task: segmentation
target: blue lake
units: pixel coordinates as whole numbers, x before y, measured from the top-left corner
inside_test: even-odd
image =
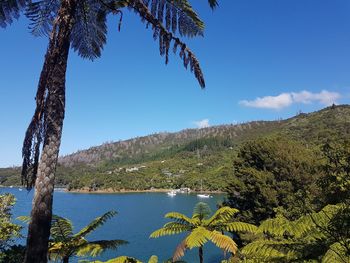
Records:
[[[88,236],[88,240],[113,239],[120,239],[127,240],[129,244],[121,247],[115,251],[109,251],[95,259],[101,260],[105,260],[124,255],[135,257],[146,262],[151,255],[157,255],[160,263],[171,257],[175,249],[184,236],[182,235],[177,235],[155,239],[149,239],[150,233],[159,228],[168,221],[164,216],[167,212],[176,211],[191,216],[194,205],[199,201],[203,201],[209,204],[213,211],[216,209],[216,204],[224,199],[224,195],[215,195],[211,198],[205,199],[200,199],[196,195],[188,194],[178,194],[174,197],[170,197],[165,193],[91,194],[83,194],[60,192],[55,192],[54,199],[54,213],[61,216],[69,218],[72,221],[76,231],[78,231],[92,220],[97,217],[108,211],[113,210],[117,211],[118,215],[110,220],[103,226],[94,233]],[[17,202],[14,208],[14,217],[30,214],[33,191],[27,192],[26,190],[20,191],[16,188],[0,188],[0,193],[8,192],[13,194],[17,197]],[[223,256],[223,252],[210,244],[204,246],[204,261],[207,263],[219,263]],[[187,252],[183,259],[190,263],[198,262],[197,255],[197,250],[193,250]],[[74,258],[70,262],[78,262],[78,258]],[[22,239],[21,243],[26,242]]]

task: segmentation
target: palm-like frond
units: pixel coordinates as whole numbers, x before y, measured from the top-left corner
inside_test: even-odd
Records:
[[[218,1],[216,0],[208,0],[208,2],[211,8],[214,9],[218,6]]]
[[[177,222],[168,222],[170,223],[166,223],[162,228],[155,231],[150,235],[150,238],[157,238],[162,236],[171,235],[182,233],[191,230],[191,226],[182,224]]]
[[[146,21],[152,25],[153,33],[154,38],[159,40],[159,50],[161,56],[165,56],[165,61],[167,65],[169,58],[169,53],[170,45],[173,44],[173,50],[175,54],[178,47],[180,48],[179,55],[183,62],[185,69],[189,64],[191,72],[193,72],[199,83],[202,88],[206,87],[203,74],[198,60],[192,51],[188,48],[186,44],[184,43],[178,38],[168,31],[161,21],[156,18],[149,9],[143,0],[130,0],[130,4],[129,7],[135,10],[136,13],[141,17],[142,21]]]
[[[55,242],[64,242],[68,240],[73,234],[73,229],[72,222],[69,220],[65,218],[55,215],[53,215],[52,220],[50,233]]]
[[[211,214],[211,210],[208,204],[203,202],[200,202],[196,204],[193,211],[193,215],[192,218],[198,218],[199,220],[203,220],[209,218],[210,214]]]
[[[94,261],[90,263],[142,263],[142,261],[140,261],[134,258],[126,256],[122,256],[118,257],[114,259],[109,260],[104,262],[100,261]]]
[[[226,236],[221,233],[217,231],[212,231],[211,234],[210,240],[218,247],[224,251],[227,252],[234,254],[237,252],[237,245],[230,237]]]
[[[14,19],[18,19],[20,14],[24,9],[26,5],[26,4],[30,2],[29,0],[0,0],[0,27],[4,28],[8,25],[12,23]]]
[[[71,38],[72,47],[78,54],[84,58],[92,59],[100,57],[103,47],[106,42],[107,27],[106,22],[106,16],[109,11],[100,1],[92,0],[82,0],[77,2],[77,7],[75,17],[75,21],[74,25],[72,29]]]
[[[203,35],[204,24],[199,17],[192,7],[188,0],[143,0],[150,10],[153,16],[158,19],[161,23],[165,24],[167,30],[175,33],[178,31],[181,36],[187,36],[192,37],[198,35]]]
[[[150,259],[149,258],[148,263],[158,263],[158,257],[154,255],[152,255]]]
[[[284,241],[282,242],[270,240],[257,240],[247,245],[241,250],[242,254],[248,258],[257,260],[258,262],[269,261],[282,261],[282,259],[287,259],[297,258],[297,256],[293,250],[287,247],[288,245],[292,245],[295,243]]]
[[[186,238],[186,246],[190,249],[194,248],[195,247],[200,247],[204,245],[211,237],[211,231],[210,231],[203,227],[196,227]]]
[[[205,221],[205,224],[209,226],[213,224],[217,224],[217,222],[227,222],[232,220],[233,215],[239,212],[239,210],[234,208],[229,207],[225,206],[227,207],[221,207],[214,213],[215,214]]]
[[[109,211],[103,215],[93,220],[89,225],[85,227],[76,234],[75,233],[74,238],[80,238],[84,237],[96,229],[101,226],[109,219],[113,217],[118,213],[114,211]]]
[[[100,241],[96,241],[88,242],[77,249],[76,255],[79,256],[90,256],[94,257],[99,255],[103,252],[108,249],[117,249],[119,246],[128,244],[128,242],[123,240],[98,240]]]
[[[234,232],[248,232],[255,233],[257,230],[259,228],[254,225],[248,223],[242,222],[230,222],[232,223],[227,223],[222,226],[217,228],[223,231]]]
[[[184,224],[193,224],[197,221],[193,219],[192,219],[181,213],[175,212],[169,212],[171,213],[167,213],[164,217],[166,218],[173,219],[179,223]]]
[[[350,262],[350,255],[347,255],[346,251],[345,251],[343,246],[339,243],[335,243],[331,245],[329,249],[323,257],[321,262],[324,263],[345,262]]]
[[[29,28],[34,36],[48,36],[52,29],[52,25],[55,18],[57,14],[59,8],[60,2],[59,0],[41,0],[43,1],[31,2],[27,5],[25,14],[30,21]]]
[[[174,252],[172,260],[172,262],[174,262],[178,260],[184,256],[185,254],[185,252],[188,248],[186,242],[186,237],[177,247],[175,251]]]

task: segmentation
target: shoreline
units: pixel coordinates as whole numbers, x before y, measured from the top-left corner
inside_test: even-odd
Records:
[[[140,193],[166,193],[171,191],[175,189],[162,189],[142,190],[132,190],[124,189],[120,190],[106,189],[101,189],[94,191],[92,191],[88,189],[81,189],[67,190],[66,188],[65,192],[69,193],[86,194],[119,194]],[[183,194],[196,194],[200,193],[207,194],[225,194],[225,192],[221,191],[196,191],[194,190],[187,193],[180,193]]]
[[[80,194],[119,194],[140,193],[166,193],[176,189],[160,189],[136,190],[126,189],[116,190],[111,188],[105,189],[100,189],[93,191],[87,188],[69,190],[66,188],[60,187],[55,188],[56,193],[57,192],[75,193]],[[192,191],[185,193],[180,193],[183,194],[200,194],[198,193],[207,194],[224,194],[227,192],[219,191],[200,191],[192,190]],[[0,188],[8,188],[13,189],[20,188],[25,189],[25,187],[21,186],[17,186],[13,185],[13,187],[8,186],[0,185]]]

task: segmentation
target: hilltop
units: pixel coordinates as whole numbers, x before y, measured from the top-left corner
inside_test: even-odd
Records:
[[[201,180],[205,190],[222,190],[226,185],[225,180],[232,172],[232,161],[235,156],[237,147],[245,141],[267,136],[283,136],[300,142],[309,147],[320,147],[326,140],[343,140],[350,137],[350,105],[342,105],[329,107],[309,114],[301,113],[289,119],[273,121],[256,121],[238,124],[221,125],[200,129],[188,129],[173,133],[160,133],[128,140],[109,143],[76,152],[72,154],[60,157],[57,175],[57,184],[67,186],[71,189],[87,189],[91,190],[108,189],[112,191],[125,189],[132,190],[143,190],[153,188],[172,188],[184,186],[199,190]],[[5,185],[12,185],[19,184],[19,168],[2,168],[0,172],[0,184]]]

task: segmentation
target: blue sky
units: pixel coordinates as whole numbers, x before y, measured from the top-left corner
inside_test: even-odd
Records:
[[[140,21],[138,17],[125,11],[121,33],[117,31],[117,17],[110,17],[108,41],[101,58],[93,62],[79,58],[74,52],[70,53],[67,80],[67,106],[61,150],[61,154],[66,154],[108,141],[115,141],[162,131],[176,131],[191,127],[265,119],[269,120],[291,117],[298,111],[308,112],[320,109],[331,102],[350,103],[350,1],[343,0],[221,0],[219,8],[213,12],[207,7],[206,1],[192,1],[206,24],[205,37],[186,40],[201,62],[207,85],[206,90],[201,90],[192,74],[185,70],[177,57],[171,55],[169,65],[165,66],[164,59],[159,56],[157,42],[153,41],[152,34]],[[24,134],[34,110],[36,88],[47,44],[46,38],[35,38],[28,33],[26,19],[22,18],[11,26],[0,30],[1,57],[0,62],[0,167],[21,164],[21,146]]]

